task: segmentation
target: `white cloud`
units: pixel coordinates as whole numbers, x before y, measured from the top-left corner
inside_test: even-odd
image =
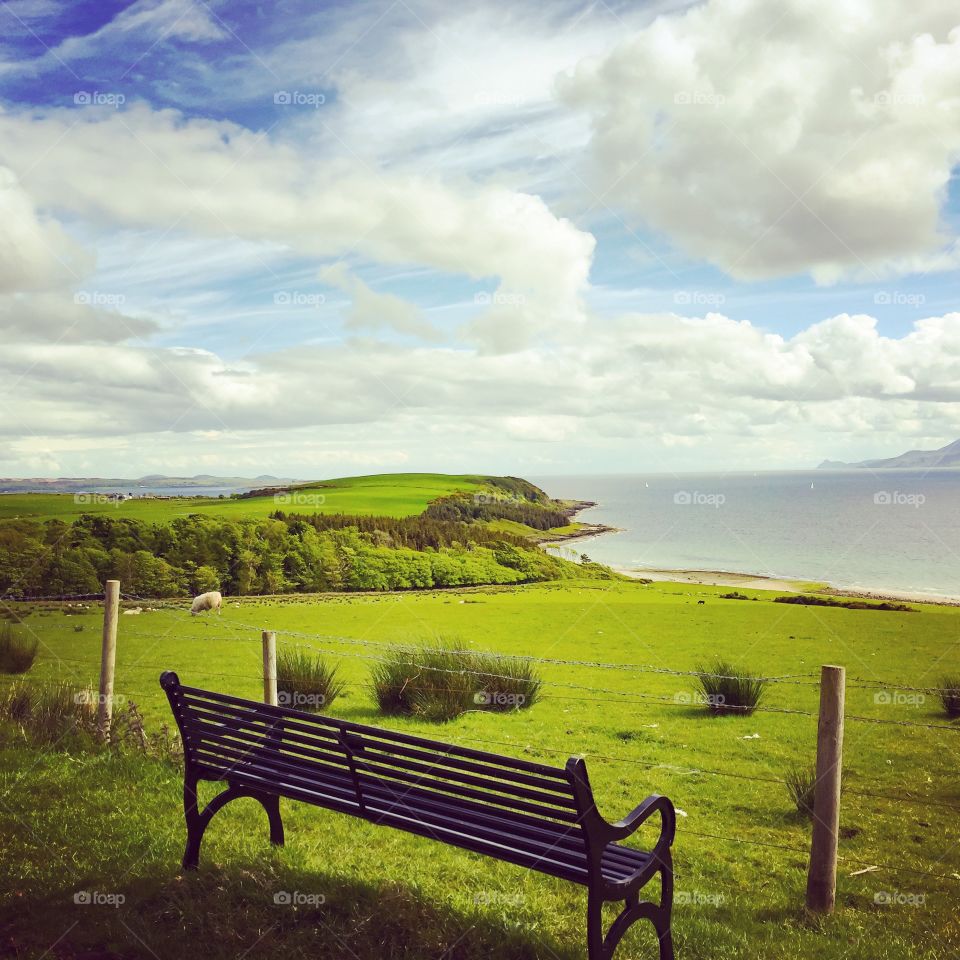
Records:
[[[122,313],[123,297],[92,290],[82,290],[72,295],[64,292],[46,292],[29,295],[0,295],[0,334],[6,342],[62,341],[68,343],[114,343],[147,336],[157,331],[157,324],[148,318],[133,317]]]
[[[81,77],[70,64],[96,57],[111,58],[128,65],[130,72],[158,45],[166,41],[202,42],[220,40],[230,35],[207,6],[194,0],[137,0],[92,33],[69,36],[34,58],[0,63],[0,73],[38,73],[65,67],[77,81]],[[36,39],[37,33],[29,27],[29,21],[45,16],[57,16],[57,7],[40,5],[35,9],[9,10],[11,23]],[[5,8],[17,5],[4,4]]]
[[[154,111],[140,105],[124,112],[54,111],[42,118],[0,114],[0,156],[15,168],[30,169],[30,192],[39,205],[114,225],[188,229],[203,233],[281,242],[294,250],[318,256],[335,256],[354,251],[386,263],[418,263],[475,278],[498,277],[504,287],[552,305],[573,302],[586,284],[594,246],[593,237],[552,214],[541,198],[496,186],[477,187],[465,182],[449,185],[411,175],[398,175],[342,162],[319,165],[291,148],[228,122],[189,120],[172,111]]]
[[[437,450],[458,451],[455,470],[487,448],[503,459],[522,460],[548,440],[553,462],[573,472],[597,461],[597,452],[628,444],[649,458],[684,449],[702,462],[733,462],[746,451],[764,453],[766,464],[811,462],[869,442],[896,445],[905,423],[919,436],[950,440],[960,433],[960,313],[923,319],[905,337],[882,337],[871,317],[838,315],[786,339],[716,313],[695,319],[666,314],[623,317],[584,341],[569,338],[508,355],[490,355],[438,346],[405,348],[362,340],[347,346],[305,347],[261,354],[232,365],[208,351],[115,346],[11,344],[0,358],[0,381],[8,387],[1,430],[13,439],[34,434],[55,450],[53,437],[97,439],[130,436],[185,437],[184,442],[201,431],[217,431],[210,450],[225,467],[257,436],[270,440],[278,470],[287,472],[304,434],[337,448],[383,449],[383,437],[418,464],[426,457],[439,467]],[[467,448],[456,438],[471,437]]]
[[[440,332],[431,324],[423,318],[419,310],[412,304],[393,294],[376,292],[349,271],[343,263],[335,263],[320,270],[320,279],[325,283],[343,291],[351,297],[351,305],[347,313],[346,322],[348,329],[361,332],[367,331],[390,330],[405,335],[435,341],[442,338]]]
[[[661,231],[689,255],[708,260],[737,278],[753,278],[807,272],[829,283],[848,273],[873,274],[889,269],[944,267],[957,264],[939,217],[952,168],[960,159],[960,16],[954,6],[928,0],[907,4],[894,0],[787,0],[773,8],[764,0],[712,0],[686,13],[662,17],[599,60],[583,64],[561,84],[567,98],[593,116],[592,183],[607,203],[624,207],[636,220]]]
[[[40,216],[30,198],[10,169],[0,166],[0,293],[26,290],[45,289],[68,282],[79,275],[78,271],[89,266],[89,261],[55,221]]]

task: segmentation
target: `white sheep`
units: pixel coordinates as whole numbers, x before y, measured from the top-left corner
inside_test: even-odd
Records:
[[[216,610],[219,616],[221,611],[222,601],[222,594],[218,591],[212,591],[201,594],[193,600],[191,608],[191,615],[196,615],[209,610]]]

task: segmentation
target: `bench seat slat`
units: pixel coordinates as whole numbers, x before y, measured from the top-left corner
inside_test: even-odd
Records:
[[[357,769],[375,777],[418,785],[445,793],[491,802],[504,807],[568,822],[576,821],[576,812],[572,801],[511,784],[492,783],[458,771],[449,774],[439,766],[429,767],[400,759],[392,765],[384,752],[362,750],[353,756]],[[335,763],[348,763],[342,745],[331,743],[331,750],[300,744],[305,738],[292,739],[286,730],[277,730],[238,719],[236,727],[220,727],[205,717],[194,716],[187,726],[189,740],[193,741],[192,732],[215,743],[238,741],[249,744],[251,754],[276,751],[279,739],[281,755],[293,764],[300,763],[306,770],[319,759]],[[477,784],[482,789],[476,789],[470,784]],[[267,737],[276,738],[269,744]],[[341,753],[334,752],[339,745]]]
[[[556,810],[552,796],[547,796],[548,804],[531,804],[513,796],[515,790],[522,789],[521,797],[533,796],[539,801],[539,796],[523,788],[502,787],[499,783],[489,784],[472,776],[470,780],[486,788],[483,792],[460,785],[459,778],[451,783],[431,775],[435,770],[400,761],[405,770],[399,771],[388,765],[379,763],[382,753],[374,755],[364,750],[354,758],[357,768],[377,777],[434,788],[442,792],[488,800],[501,806],[572,822],[576,819],[575,811],[565,808]],[[290,742],[287,732],[265,728],[238,729],[219,727],[207,720],[197,718],[187,728],[187,739],[192,747],[203,740],[218,744],[234,745],[246,749],[250,760],[260,755],[267,756],[277,752],[279,739],[279,756],[291,765],[310,771],[318,761],[347,766],[349,761],[344,753],[317,749]],[[423,774],[416,778],[406,771]],[[268,737],[276,738],[270,744]]]
[[[443,744],[424,738],[324,716],[320,716],[292,709],[261,704],[228,695],[186,686],[180,686],[177,693],[228,705],[235,705],[250,711],[269,721],[280,719],[289,720],[292,726],[301,727],[309,732],[320,724],[344,731],[370,735],[390,742],[403,743],[435,750],[439,747],[451,756],[477,760],[509,769],[515,769],[541,775],[566,783],[568,778],[564,770],[522,759],[491,754],[457,745]]]
[[[188,732],[185,742],[198,758],[202,752],[209,760],[221,756],[226,759],[221,769],[229,770],[232,763],[243,762],[247,767],[269,769],[277,767],[321,783],[329,776],[343,776],[352,779],[346,757],[335,758],[328,755],[305,762],[282,751],[278,751],[263,738],[245,739],[237,732],[208,731],[205,724],[202,732]],[[381,777],[364,769],[367,765],[357,763],[357,774],[364,795],[373,786],[380,786],[396,797],[415,791],[419,795],[428,795],[443,803],[479,800],[487,804],[486,809],[495,813],[501,818],[531,825],[560,820],[566,824],[576,823],[576,815],[573,811],[542,810],[524,802],[503,798],[502,805],[499,796],[415,777],[387,769],[389,777]],[[537,818],[527,816],[532,811]],[[485,809],[483,805],[477,805],[480,810]]]
[[[559,836],[570,835],[582,855],[583,843],[578,825],[562,824],[483,804],[479,804],[405,784],[401,790],[376,778],[366,778],[363,787],[363,798],[382,797],[394,802],[412,802],[414,797],[420,805],[440,811],[455,809],[459,816],[482,823],[495,824],[498,830],[539,837],[552,843]],[[222,738],[214,744],[190,737],[197,759],[202,759],[205,764],[214,766],[224,779],[228,779],[234,770],[241,769],[266,776],[280,772],[291,777],[302,779],[307,787],[314,784],[324,788],[331,784],[340,784],[346,792],[356,795],[352,777],[347,766],[318,765],[307,768],[285,762],[286,754],[264,751],[259,744],[251,746],[241,742],[232,743]]]
[[[480,814],[458,805],[443,805],[408,795],[398,797],[388,789],[376,784],[364,792],[362,809],[348,779],[342,776],[337,783],[326,779],[322,784],[286,769],[279,763],[272,768],[251,768],[241,757],[229,765],[211,767],[231,782],[256,778],[259,782],[272,784],[272,790],[295,789],[303,800],[310,796],[325,805],[327,796],[334,794],[349,802],[354,801],[355,814],[375,822],[386,816],[396,816],[416,821],[427,832],[432,828],[451,829],[474,836],[477,840],[492,843],[505,843],[534,857],[545,857],[549,860],[572,865],[582,864],[585,856],[583,840],[578,827],[555,830],[535,829],[488,814]],[[201,762],[208,763],[207,759],[201,754]]]
[[[198,720],[186,729],[188,737],[218,742],[220,738],[228,737],[248,743],[254,748],[274,751],[278,749],[292,761],[309,760],[342,764],[347,764],[347,757],[341,745],[321,743],[314,745],[306,741],[293,741],[286,733],[279,730],[271,731],[266,728],[258,728],[251,725],[240,725],[233,727],[222,725],[218,726],[214,720]],[[273,742],[268,741],[268,737],[273,737]]]
[[[543,803],[548,806],[553,805],[576,809],[568,784],[564,795],[552,784],[548,792],[535,790],[501,779],[499,768],[483,768],[480,764],[472,763],[470,768],[498,778],[494,781],[462,772],[457,768],[447,769],[448,760],[445,755],[430,755],[425,750],[410,751],[416,759],[397,758],[391,755],[384,744],[373,744],[364,737],[360,742],[362,750],[357,754],[358,760],[370,760],[384,766],[396,766],[406,770],[445,779]],[[236,717],[235,726],[246,731],[281,737],[281,749],[302,745],[307,749],[298,752],[309,754],[312,750],[323,749],[330,743],[330,749],[337,750],[343,755],[343,744],[325,740],[318,744],[311,738],[289,730],[285,722],[280,733],[255,719]],[[212,727],[209,723],[218,721],[216,715],[210,711],[194,709],[188,726],[213,734],[223,732],[217,727]],[[426,762],[421,762],[419,758],[425,758]]]
[[[551,777],[523,773],[490,762],[482,763],[463,759],[453,755],[448,744],[437,744],[430,750],[408,746],[401,746],[386,738],[363,732],[362,739],[366,749],[381,749],[412,760],[424,760],[472,773],[489,774],[494,770],[498,778],[519,784],[532,786],[544,791],[559,793],[567,799],[570,795],[569,783]],[[219,718],[228,715],[248,724],[269,724],[273,721],[249,710],[213,704],[187,697],[186,702],[192,712],[204,717]],[[319,722],[317,728],[284,720],[283,724],[285,737],[305,735],[311,739],[317,738],[338,742],[339,728],[333,727],[323,728],[323,718],[317,717]]]
[[[476,836],[454,826],[446,827],[425,822],[410,815],[410,811],[380,810],[375,808],[369,815],[362,812],[355,800],[350,801],[343,797],[321,796],[317,793],[297,785],[285,783],[235,769],[229,776],[230,781],[253,790],[261,789],[313,804],[336,809],[367,819],[376,824],[389,825],[429,838],[446,842],[480,854],[487,853],[516,864],[581,883],[586,883],[586,858],[568,861],[541,852],[537,853],[511,845],[510,838],[501,834],[499,841]]]

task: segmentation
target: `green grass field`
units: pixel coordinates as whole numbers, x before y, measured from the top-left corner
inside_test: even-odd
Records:
[[[678,806],[675,928],[679,958],[857,958],[945,960],[960,955],[959,723],[946,730],[847,721],[837,914],[813,920],[803,910],[809,828],[778,781],[792,763],[812,761],[816,735],[817,673],[822,662],[848,667],[847,712],[850,716],[948,725],[932,698],[912,702],[901,687],[933,685],[941,673],[960,672],[960,609],[928,606],[913,614],[774,605],[769,594],[746,590],[757,602],[720,600],[721,588],[610,581],[409,594],[230,599],[221,617],[189,618],[185,605],[120,618],[116,692],[138,703],[150,732],[170,718],[156,678],[163,668],[175,668],[185,682],[252,697],[262,696],[259,628],[279,630],[279,643],[316,646],[341,667],[349,689],[329,710],[337,716],[422,732],[429,736],[561,765],[569,755],[585,753],[601,812],[616,820],[652,791],[668,794]],[[169,765],[135,755],[25,748],[10,731],[0,762],[0,831],[4,848],[3,942],[11,956],[39,957],[61,936],[49,957],[175,957],[201,950],[209,958],[263,957],[584,958],[585,892],[566,883],[303,805],[284,802],[287,847],[270,849],[262,810],[243,800],[220,813],[206,836],[198,874],[180,873],[183,833],[179,773]],[[422,643],[440,637],[458,646],[551,658],[653,665],[688,671],[721,654],[762,675],[800,674],[802,682],[770,685],[764,706],[801,713],[759,712],[750,717],[712,717],[696,704],[692,677],[544,663],[545,699],[529,710],[508,714],[473,712],[443,726],[378,716],[366,682],[377,648],[334,639]],[[68,616],[51,606],[32,613],[23,624],[41,640],[41,656],[31,677],[97,681],[100,611]],[[617,958],[654,957],[656,948],[642,923],[622,942]],[[77,890],[124,895],[120,907],[73,904]],[[326,898],[297,908],[273,903],[279,890]],[[883,691],[864,688],[854,678],[892,681]]]
[[[206,497],[188,497],[172,499],[136,499],[116,503],[99,496],[64,494],[0,494],[0,521],[16,518],[75,520],[84,514],[104,514],[114,517],[128,517],[151,523],[160,523],[193,514],[209,514],[236,519],[265,517],[279,509],[291,513],[347,513],[353,515],[413,516],[421,513],[432,500],[459,491],[480,491],[488,488],[480,476],[411,473],[407,474],[385,474],[335,479],[309,486],[293,488],[286,494],[235,500]]]

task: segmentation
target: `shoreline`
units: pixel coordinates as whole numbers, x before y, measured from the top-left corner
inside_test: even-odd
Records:
[[[719,570],[627,567],[610,565],[613,570],[629,578],[694,585],[740,587],[751,589],[777,591],[785,593],[810,593],[854,599],[907,602],[946,606],[960,606],[960,596],[891,589],[842,587],[825,582],[798,578],[777,577],[761,574]],[[607,533],[622,532],[621,528],[612,527],[605,524],[584,524],[582,529],[567,535],[539,541],[540,546],[562,546],[572,541],[588,539]],[[599,505],[591,501],[574,501],[571,505],[571,522],[581,511]]]
[[[536,536],[532,538],[539,546],[560,546],[578,540],[587,539],[607,533],[622,532],[620,528],[601,523],[587,523],[576,521],[577,515],[583,511],[598,505],[596,501],[574,500],[565,502],[565,510],[570,523],[580,523],[580,528],[572,532],[559,534],[546,532],[543,536]]]
[[[724,586],[789,593],[816,594],[854,599],[908,602],[947,606],[960,606],[960,597],[947,594],[931,594],[915,591],[866,588],[845,588],[812,581],[774,577],[758,574],[714,570],[611,567],[617,572],[632,579],[709,586]]]

